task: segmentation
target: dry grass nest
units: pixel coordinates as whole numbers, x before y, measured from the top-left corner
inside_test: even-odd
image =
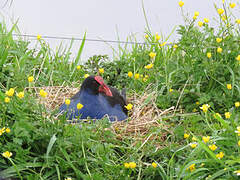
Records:
[[[169,130],[169,126],[162,122],[162,117],[174,112],[174,107],[165,110],[161,110],[155,105],[157,93],[146,90],[143,94],[138,94],[134,93],[134,94],[127,98],[128,103],[133,104],[133,108],[129,114],[129,119],[126,121],[118,122],[114,122],[111,127],[111,130],[116,133],[119,138],[122,138],[126,136],[142,137],[150,132],[151,128],[159,128],[163,130],[161,134],[148,136],[148,139],[158,139],[160,138],[163,142],[166,138],[167,134],[172,133]],[[74,94],[78,92],[79,88],[74,88],[74,84],[71,86],[57,86],[35,87],[31,87],[31,89],[34,89],[36,96],[41,103],[45,105],[46,108],[50,111],[54,110],[62,104],[66,98],[71,98]],[[40,101],[41,97],[38,95],[41,88],[49,94],[46,99]]]

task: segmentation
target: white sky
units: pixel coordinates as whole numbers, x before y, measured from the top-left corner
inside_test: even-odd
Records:
[[[9,5],[2,7],[6,0],[0,0],[0,12],[8,25],[11,20],[15,21],[19,19],[18,25],[22,33],[23,34],[27,34],[71,37],[82,38],[85,31],[87,34],[87,38],[98,39],[117,40],[119,35],[120,40],[125,40],[129,35],[134,33],[138,41],[142,41],[146,25],[142,8],[142,0],[67,0],[13,0],[11,7]],[[183,18],[181,15],[181,11],[178,5],[179,0],[144,0],[144,6],[146,11],[149,24],[150,24],[152,33],[158,32],[166,37],[176,25],[183,24]],[[183,8],[185,13],[188,12],[190,17],[192,17],[195,10],[200,12],[199,20],[205,17],[210,18],[210,24],[213,23],[213,17],[217,17],[217,15],[213,5],[214,3],[221,4],[222,0],[184,0],[185,4]],[[83,50],[82,59],[85,59],[96,54],[108,54],[111,58],[112,52],[110,46],[104,43],[94,42],[87,42]],[[54,48],[62,41],[60,40],[45,40]],[[74,55],[76,50],[80,45],[80,41],[75,41],[73,50]],[[231,2],[238,2],[238,12],[240,8],[238,0],[231,0]],[[171,38],[171,40],[177,39],[175,33]],[[69,44],[69,41],[64,41],[65,45]],[[113,43],[114,48],[118,46]]]

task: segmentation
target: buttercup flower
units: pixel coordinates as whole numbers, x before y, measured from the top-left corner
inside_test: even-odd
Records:
[[[211,58],[212,56],[210,52],[208,52],[207,55],[208,58]]]
[[[85,78],[89,77],[89,74],[84,74],[84,78]]]
[[[17,97],[21,99],[24,97],[24,92],[23,91],[18,93],[17,92]]]
[[[2,152],[2,156],[6,158],[10,158],[12,155],[12,153],[8,151],[7,151],[3,153]]]
[[[217,50],[218,53],[222,53],[222,50],[224,50],[220,47],[218,47]]]
[[[206,104],[205,104],[200,107],[200,108],[203,112],[207,112],[210,107],[210,105]]]
[[[216,42],[219,43],[222,41],[222,38],[216,38]]]
[[[28,78],[28,82],[30,82],[30,83],[34,81],[34,77],[33,76],[29,76]]]
[[[199,12],[197,11],[195,11],[194,14],[194,16],[199,16]]]
[[[130,168],[134,169],[136,167],[136,163],[134,162],[130,162],[129,165]]]
[[[177,44],[174,44],[173,47],[174,48],[176,49],[178,46]]]
[[[5,127],[3,128],[1,128],[0,131],[0,137],[5,131]]]
[[[220,8],[218,9],[217,10],[218,14],[220,15],[224,13],[224,10]]]
[[[179,5],[181,8],[184,4],[184,2],[183,1],[179,1]]]
[[[204,143],[205,143],[209,142],[210,138],[210,136],[203,136],[202,139]]]
[[[5,132],[8,133],[12,132],[11,131],[10,128],[6,128]]]
[[[153,162],[152,165],[153,168],[156,168],[157,167],[157,163]]]
[[[130,77],[134,76],[133,75],[133,74],[130,70],[128,73],[129,78]]]
[[[139,79],[140,75],[139,73],[136,73],[134,76],[135,79]]]
[[[224,157],[224,153],[223,152],[219,152],[221,153],[216,154],[216,156],[218,159],[222,159]]]
[[[189,138],[190,135],[186,133],[185,132],[184,137],[185,139]]]
[[[99,71],[100,74],[103,74],[104,72],[104,68],[100,68]]]
[[[156,34],[156,40],[159,41],[161,37],[160,38],[160,34],[159,36],[157,32]]]
[[[173,92],[173,89],[170,88],[169,91],[170,93]]]
[[[151,52],[149,54],[150,58],[153,58],[151,59],[155,58],[156,54],[157,53]]]
[[[195,142],[194,142],[189,145],[193,148],[196,148],[197,147],[197,143]]]
[[[240,56],[239,54],[236,58],[236,60],[240,61]]]
[[[231,115],[230,112],[225,112],[225,118],[228,119],[229,119]]]
[[[198,24],[199,27],[202,27],[203,26],[203,22],[201,21],[199,21]]]
[[[209,148],[213,151],[215,151],[217,148],[218,147],[214,144],[210,145],[209,144]]]
[[[240,19],[236,19],[236,23],[239,24],[240,24]]]
[[[70,105],[71,101],[70,99],[66,99],[65,102],[66,105]]]
[[[146,33],[145,38],[147,39],[149,37]]]
[[[230,8],[233,8],[237,5],[235,3],[231,3],[229,4]]]
[[[132,104],[128,104],[127,106],[124,107],[128,110],[131,110],[133,106]]]
[[[41,35],[38,34],[37,36],[37,40],[40,40],[41,39]]]
[[[196,168],[195,169],[195,164],[193,164],[189,166],[186,170],[190,170],[191,172],[195,170]]]
[[[77,104],[77,109],[79,110],[83,108],[83,105],[80,103]]]
[[[46,93],[42,88],[39,93],[40,96],[44,98],[48,95],[47,91]]]
[[[209,23],[209,18],[204,18],[204,22],[206,23]]]
[[[76,70],[80,70],[81,68],[81,66],[79,64],[76,68],[78,69]]]
[[[197,16],[193,16],[193,19],[196,20],[197,18]]]
[[[237,109],[240,105],[240,102],[235,102],[235,106]]]
[[[153,64],[151,63],[147,65],[146,64],[145,69],[151,69],[153,66]]]
[[[127,168],[131,167],[130,166],[129,163],[124,163],[124,167]]]
[[[12,96],[14,95],[15,90],[12,88],[11,88],[7,91],[6,91],[5,95],[6,93],[6,95],[11,97]]]
[[[227,84],[227,89],[231,90],[232,89],[232,85],[231,84]]]
[[[240,126],[238,126],[237,129],[238,130],[234,132],[238,134],[239,137],[240,135]]]
[[[238,142],[238,146],[240,146],[240,139]]]
[[[5,97],[4,101],[5,103],[9,103],[10,102],[10,98],[9,97]]]

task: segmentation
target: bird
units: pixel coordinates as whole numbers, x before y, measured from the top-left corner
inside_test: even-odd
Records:
[[[70,100],[69,106],[64,103],[59,107],[59,113],[61,114],[66,113],[66,117],[70,120],[75,119],[85,119],[89,118],[94,119],[101,119],[105,116],[108,116],[111,122],[116,121],[122,121],[128,119],[128,111],[126,107],[126,91],[125,89],[120,92],[115,88],[109,86],[105,84],[103,78],[100,76],[93,76],[93,75],[86,78],[83,82],[80,89]],[[83,106],[81,109],[77,109],[77,104],[81,103]]]

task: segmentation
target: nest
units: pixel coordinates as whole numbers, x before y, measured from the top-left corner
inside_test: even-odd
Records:
[[[111,130],[117,134],[118,138],[122,138],[132,136],[136,138],[140,138],[146,140],[155,139],[159,139],[162,141],[164,141],[169,133],[169,128],[166,124],[162,123],[162,116],[170,114],[174,111],[174,107],[165,110],[161,110],[155,105],[157,95],[155,92],[151,92],[146,90],[144,94],[139,95],[135,93],[132,97],[127,98],[128,103],[133,104],[133,108],[129,114],[129,119],[126,121],[118,122],[114,122],[111,127]],[[66,98],[70,98],[79,91],[79,88],[74,88],[74,85],[70,86],[57,86],[35,87],[31,87],[27,89],[33,89],[40,103],[44,104],[46,108],[50,111],[54,110],[62,104]],[[159,128],[162,130],[160,135],[152,134],[146,138],[144,138],[154,127]],[[40,100],[42,98],[38,95],[41,88],[48,93],[48,97],[44,101]]]

